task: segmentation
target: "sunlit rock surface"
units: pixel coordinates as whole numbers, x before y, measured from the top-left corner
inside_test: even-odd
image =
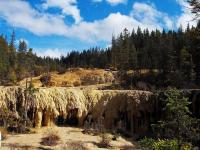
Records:
[[[34,92],[32,96],[25,96],[24,88],[16,87],[0,87],[0,107],[8,108],[9,110],[17,112],[22,117],[21,108],[27,107],[28,111],[28,115],[30,119],[34,122],[34,127],[49,126],[52,124],[67,125],[65,124],[83,126],[88,117],[91,116],[93,125],[98,124],[103,124],[105,128],[116,128],[121,122],[121,126],[135,133],[143,132],[148,130],[150,119],[151,113],[153,112],[154,104],[152,98],[151,100],[152,93],[147,91],[127,90],[99,90],[71,88],[61,88],[57,87],[53,88],[40,88]]]

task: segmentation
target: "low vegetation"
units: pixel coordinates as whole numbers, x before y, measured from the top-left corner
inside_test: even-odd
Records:
[[[57,145],[60,140],[60,137],[56,131],[52,129],[51,128],[45,136],[44,134],[44,137],[42,139],[41,144],[47,146],[53,146]]]
[[[48,73],[43,74],[40,78],[40,82],[42,83],[42,86],[49,86],[50,84],[51,79],[51,75]]]
[[[198,150],[197,146],[195,149],[192,145],[193,144],[187,143],[182,143],[180,148],[179,149],[179,145],[177,140],[160,139],[156,140],[149,138],[145,138],[139,142],[143,150]]]
[[[15,113],[7,109],[3,108],[1,108],[0,111],[0,126],[1,126],[9,132],[22,133],[29,133],[30,131],[30,127],[32,127],[32,124],[30,120],[26,120],[26,119],[19,116]]]
[[[102,133],[100,136],[100,142],[98,143],[98,147],[103,148],[107,148],[111,147],[110,142],[111,142],[111,138],[109,137],[110,136],[105,133]]]
[[[67,149],[72,150],[88,150],[83,144],[82,142],[78,141],[71,141],[73,142],[68,142],[64,145],[63,150],[69,150]]]
[[[154,134],[154,139],[150,138],[144,138],[144,139],[140,141],[141,146],[146,150],[147,149],[152,150],[150,149],[161,150],[166,149],[179,150],[183,149],[187,146],[189,150],[192,150],[192,143],[195,147],[195,145],[199,146],[200,136],[200,128],[199,123],[200,123],[198,119],[191,116],[191,112],[189,111],[189,107],[190,103],[187,98],[185,98],[181,92],[182,91],[180,91],[176,89],[171,89],[166,91],[164,97],[166,98],[162,99],[162,100],[165,105],[166,106],[162,109],[165,110],[165,111],[160,121],[159,120],[157,124],[152,124],[152,126]]]

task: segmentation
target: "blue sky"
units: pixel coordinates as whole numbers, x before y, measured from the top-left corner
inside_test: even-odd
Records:
[[[112,34],[118,35],[124,28],[128,28],[131,32],[132,28],[137,29],[138,25],[143,29],[148,28],[151,30],[157,29],[162,30],[163,28],[167,30],[172,29],[176,30],[181,24],[184,29],[187,24],[193,25],[197,24],[193,21],[191,21],[193,17],[188,8],[189,7],[186,0],[0,0],[0,33],[9,37],[13,29],[16,34],[16,44],[19,40],[23,40],[27,41],[29,47],[33,48],[38,55],[43,56],[59,57],[61,55],[65,55],[72,50],[81,50],[96,46],[104,48],[110,45]]]

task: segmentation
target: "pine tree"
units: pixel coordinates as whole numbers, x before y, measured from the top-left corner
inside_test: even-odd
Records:
[[[137,65],[137,59],[138,55],[137,57],[137,52],[135,47],[134,44],[130,44],[129,55],[129,63],[128,61],[129,65],[129,69],[135,70],[135,68],[136,70],[138,66]]]
[[[126,70],[128,69],[129,53],[130,49],[130,39],[129,41],[130,34],[126,28],[125,28],[122,35],[122,40],[123,38],[120,49],[121,59],[121,64],[120,62],[121,69]]]
[[[9,82],[8,81],[8,77],[10,65],[9,60],[9,53],[8,53],[9,51],[8,44],[6,40],[3,36],[0,36],[0,73],[1,83]]]
[[[193,66],[191,53],[190,55],[188,51],[185,47],[181,49],[180,56],[180,70],[184,81],[189,82],[192,80]]]
[[[111,49],[112,53],[112,65],[115,69],[117,65],[117,45],[116,40],[114,36],[112,36],[112,45]]]
[[[20,43],[19,44],[18,51],[21,52],[25,53],[27,50],[27,43],[23,40],[18,42]]]
[[[196,28],[194,28],[191,30],[191,34],[192,38],[191,45],[192,47],[191,48],[193,61],[194,61],[196,77],[196,84],[199,85],[200,85],[200,60],[199,62],[200,54],[200,21],[199,21]]]
[[[9,45],[9,59],[10,65],[9,74],[9,78],[12,83],[15,83],[17,81],[16,72],[15,72],[17,65],[16,51],[15,44],[15,32],[13,31],[11,35],[11,37]]]

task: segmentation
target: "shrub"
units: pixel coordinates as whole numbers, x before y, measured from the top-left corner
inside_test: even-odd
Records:
[[[42,84],[42,86],[48,86],[50,82],[51,78],[51,75],[47,73],[47,74],[42,75],[40,79],[40,80]]]
[[[145,138],[139,141],[139,143],[142,149],[145,150],[179,150],[179,145],[177,140],[170,140],[166,139],[162,140],[161,139],[155,140],[151,138],[146,138],[145,136]],[[192,144],[188,143],[182,143],[181,148],[181,150],[194,150],[194,147],[193,149]]]
[[[72,86],[70,82],[66,81],[64,81],[60,84],[64,87],[68,87]]]
[[[64,146],[63,148],[62,146],[62,150],[87,150],[87,148],[85,147],[81,141],[69,141],[71,142],[67,142]]]
[[[76,86],[81,86],[81,81],[78,80],[74,82],[73,85]]]
[[[59,67],[58,70],[58,74],[64,74],[66,72],[66,68],[62,67]]]
[[[153,145],[155,141],[154,139],[145,137],[145,138],[139,141],[139,143],[142,149],[148,150],[152,150],[153,149]]]
[[[107,134],[104,133],[100,135],[101,139],[99,144],[97,145],[101,148],[109,148],[110,146],[111,139],[110,138]]]
[[[57,133],[56,131],[50,130],[45,137],[42,138],[41,144],[47,146],[52,146],[57,145],[60,139],[60,137]]]
[[[178,145],[178,141],[176,140],[161,140],[159,139],[158,141],[154,142],[153,147],[155,150],[178,150],[179,149]]]
[[[29,133],[30,131],[30,127],[32,127],[32,122],[28,119],[29,118],[25,119],[14,112],[13,112],[6,108],[0,108],[0,126],[2,126],[6,129],[7,129],[8,132],[23,133]]]

